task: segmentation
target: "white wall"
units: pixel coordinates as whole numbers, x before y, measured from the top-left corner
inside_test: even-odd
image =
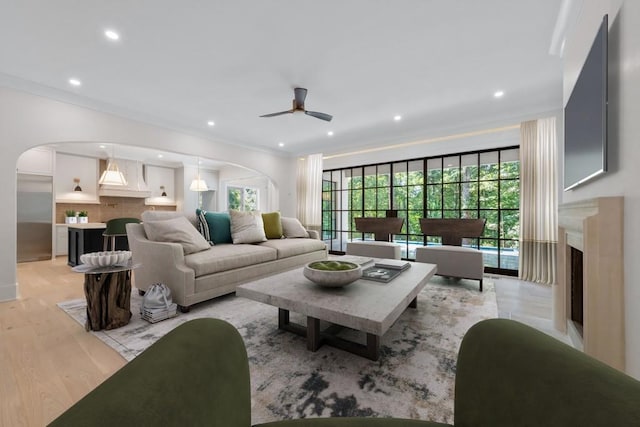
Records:
[[[520,139],[519,122],[500,126],[496,128],[489,128],[452,135],[444,135],[427,140],[393,146],[386,149],[363,150],[346,155],[342,154],[336,155],[325,155],[323,162],[323,170],[332,169],[401,160],[423,157],[437,156],[445,154],[496,148],[515,145],[519,145]],[[497,131],[493,130],[502,128],[508,129]],[[555,113],[549,113],[549,117]]]
[[[0,301],[13,299],[17,296],[18,288],[16,281],[16,162],[21,153],[35,146],[59,142],[101,142],[134,145],[203,157],[242,165],[268,176],[279,190],[279,208],[284,214],[293,216],[295,212],[295,180],[290,179],[295,173],[295,161],[257,150],[250,150],[185,134],[85,108],[6,88],[0,88],[0,146],[3,152],[0,162],[0,198],[3,202],[3,208],[0,212],[0,241],[2,245],[2,255],[0,259]]]
[[[640,262],[640,181],[640,0],[620,0],[585,0],[578,20],[566,43],[564,55],[564,103],[566,104],[576,79],[604,14],[609,14],[609,97],[608,138],[609,172],[600,178],[561,195],[562,201],[567,202],[602,196],[624,196],[624,256],[626,351],[626,372],[640,379]],[[562,142],[558,158],[563,162]]]

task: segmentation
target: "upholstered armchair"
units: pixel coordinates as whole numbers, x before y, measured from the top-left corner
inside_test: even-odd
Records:
[[[456,368],[454,423],[460,427],[540,426],[551,427],[580,426],[640,426],[640,382],[534,329],[514,321],[503,319],[493,319],[479,322],[467,332],[461,345]],[[187,322],[170,332],[56,419],[51,426],[194,426],[247,427],[251,425],[251,403],[248,360],[242,338],[232,325],[217,319],[198,319]],[[313,418],[265,423],[262,427],[317,427],[444,426],[430,421],[383,418]]]
[[[486,219],[442,219],[420,218],[421,232],[428,236],[440,236],[442,240],[442,246],[425,246],[416,248],[416,262],[437,264],[437,274],[443,276],[472,279],[479,280],[479,290],[483,291],[483,279],[484,271],[483,252],[477,249],[462,246],[462,238],[477,238],[483,235]]]

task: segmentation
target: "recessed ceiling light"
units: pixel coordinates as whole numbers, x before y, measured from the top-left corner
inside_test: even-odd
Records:
[[[104,149],[107,147],[104,145],[99,145],[99,148]]]
[[[403,117],[399,115],[395,115],[393,119],[395,120],[393,121],[400,121],[402,118]]]
[[[278,145],[280,147],[284,147],[285,143],[284,145],[284,142],[279,142]]]
[[[68,80],[69,84],[70,84],[77,87],[82,85],[81,81],[75,78],[71,78]]]
[[[504,91],[497,91],[494,93],[494,97],[497,98],[499,98],[503,96],[504,95]]]
[[[327,134],[329,136],[333,136],[334,134],[334,132],[332,131],[328,131]]]
[[[207,125],[211,127],[215,126],[215,122],[210,120],[210,121],[207,122]]]
[[[104,31],[105,38],[106,37],[111,40],[117,40],[121,37],[119,35],[116,31],[109,29],[108,29]]]
[[[157,157],[159,158],[163,158],[163,154],[158,154]]]

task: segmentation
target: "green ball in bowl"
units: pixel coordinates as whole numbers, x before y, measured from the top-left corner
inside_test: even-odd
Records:
[[[350,270],[355,269],[359,267],[358,265],[350,262],[342,261],[318,261],[308,264],[309,268],[326,271],[339,271]]]
[[[361,277],[362,273],[362,268],[355,263],[343,261],[328,260],[326,261],[315,261],[308,264],[304,267],[303,272],[304,276],[311,281],[319,285],[327,287],[340,287],[352,283]]]

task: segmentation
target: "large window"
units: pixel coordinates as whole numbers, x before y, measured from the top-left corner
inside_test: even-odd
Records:
[[[388,210],[397,211],[397,216],[406,219],[401,233],[393,236],[394,242],[402,244],[402,257],[408,259],[415,260],[415,248],[427,244],[440,244],[440,237],[422,235],[420,228],[419,218],[486,218],[486,226],[483,236],[478,239],[464,239],[463,245],[483,249],[486,270],[508,274],[516,274],[518,267],[519,210],[520,201],[519,190],[520,166],[518,146],[504,149],[463,153],[451,155],[323,171],[322,236],[332,252],[343,253],[349,240],[371,240],[374,236],[356,231],[354,217],[384,217]]]
[[[258,210],[259,204],[258,197],[259,193],[258,189],[251,187],[241,187],[229,186],[227,189],[227,194],[228,208],[237,210],[246,211]]]

